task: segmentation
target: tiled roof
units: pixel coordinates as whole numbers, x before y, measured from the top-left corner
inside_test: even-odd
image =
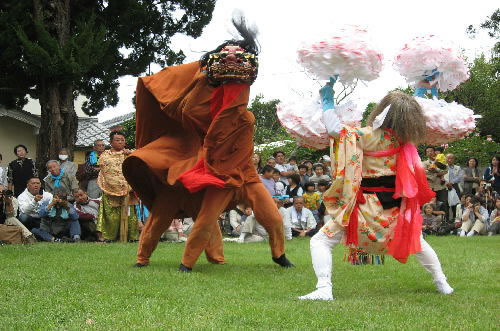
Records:
[[[101,123],[100,124],[106,128],[109,129],[113,127],[121,124],[128,120],[132,119],[134,117],[135,113],[136,112],[131,112],[120,116],[118,116],[106,121],[104,121]]]
[[[109,135],[109,130],[101,124],[99,123],[97,118],[79,118],[78,121],[77,140],[75,146],[78,147],[88,147],[93,146],[95,140],[101,139],[108,143]]]
[[[5,109],[7,108],[0,107],[0,117],[4,117],[3,116],[12,118],[25,123],[33,126],[38,129],[40,128],[40,116],[38,115],[33,114],[23,110]]]
[[[77,140],[75,146],[78,147],[89,147],[93,146],[94,140],[101,139],[108,143],[109,137],[109,132],[108,128],[99,123],[97,118],[78,118]],[[31,125],[36,128],[40,128],[40,116],[28,112],[23,110],[18,110],[6,109],[0,106],[0,117],[4,116],[13,118]]]

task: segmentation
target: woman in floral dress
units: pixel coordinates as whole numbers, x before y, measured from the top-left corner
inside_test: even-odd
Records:
[[[135,212],[134,205],[137,204],[137,200],[122,172],[122,163],[131,151],[125,148],[125,137],[123,133],[115,131],[110,134],[111,149],[105,151],[100,155],[99,160],[100,171],[98,178],[98,185],[103,192],[99,210],[97,229],[99,236],[98,241],[113,241],[120,238],[120,241],[134,240],[138,239],[138,220]]]
[[[447,281],[435,252],[421,236],[422,222],[420,206],[429,201],[434,195],[429,187],[414,144],[419,142],[425,135],[425,123],[421,108],[413,97],[400,92],[392,92],[385,96],[369,117],[367,127],[357,128],[342,125],[333,106],[332,85],[328,84],[320,90],[324,112],[323,120],[331,138],[332,156],[332,185],[324,195],[324,202],[331,219],[311,240],[310,245],[313,265],[318,281],[316,290],[309,294],[298,298],[302,300],[333,300],[331,276],[332,268],[331,250],[339,243],[344,243],[349,249],[349,259],[352,264],[382,263],[384,254],[391,255],[400,262],[406,263],[409,254],[414,254],[423,267],[432,274],[439,293],[448,294],[453,292]],[[325,102],[325,95],[331,95],[331,100]]]

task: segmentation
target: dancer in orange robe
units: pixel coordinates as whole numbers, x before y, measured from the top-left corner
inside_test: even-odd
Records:
[[[273,261],[284,267],[294,266],[285,256],[283,226],[281,217],[271,197],[261,182],[252,162],[253,148],[254,115],[247,110],[250,85],[257,77],[257,59],[258,47],[255,40],[255,33],[247,29],[243,18],[238,22],[232,21],[244,39],[227,41],[215,50],[204,55],[200,61],[166,68],[154,75],[139,78],[136,97],[136,144],[138,148],[123,164],[123,173],[134,190],[152,212],[140,237],[136,267],[149,265],[149,259],[161,236],[174,218],[193,217],[195,224],[188,238],[179,271],[189,272],[204,249],[210,263],[224,264],[222,237],[217,221],[218,217],[232,202],[241,201],[251,206],[256,217],[268,232]]]

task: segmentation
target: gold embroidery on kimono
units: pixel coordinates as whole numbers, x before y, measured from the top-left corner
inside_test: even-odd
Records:
[[[396,155],[377,157],[364,155],[362,151],[380,151],[392,149],[398,147],[399,143],[390,130],[384,129],[374,130],[370,127],[356,128],[346,126],[341,132],[338,140],[331,139],[332,161],[332,185],[324,194],[324,204],[332,218],[321,230],[331,237],[340,231],[345,231],[351,214],[356,203],[356,197],[360,187],[362,178],[373,178],[395,175],[396,165]],[[383,209],[380,201],[375,193],[363,193],[366,203],[359,204],[358,221],[358,247],[363,252],[370,254],[382,255],[386,253],[386,246],[392,235],[399,213],[399,208]],[[346,235],[344,234],[344,243]]]

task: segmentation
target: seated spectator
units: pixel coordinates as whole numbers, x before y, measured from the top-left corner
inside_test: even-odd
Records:
[[[97,241],[98,238],[96,225],[97,221],[99,206],[99,200],[94,200],[90,199],[85,191],[79,188],[75,193],[74,197],[75,197],[74,207],[79,217],[78,219],[80,226],[82,234],[82,239],[89,241]]]
[[[286,186],[287,186],[285,182],[281,181],[280,177],[281,179],[280,171],[276,169],[274,169],[273,174],[273,179],[275,182],[275,195],[278,196],[284,196],[286,192]]]
[[[460,233],[460,229],[462,225],[462,217],[467,205],[470,201],[472,195],[464,194],[460,197],[460,202],[461,203],[456,206],[456,214],[454,222],[454,228],[453,232],[459,235]]]
[[[492,211],[489,219],[488,236],[491,236],[500,233],[500,197],[497,197],[496,200],[495,204],[496,208]]]
[[[235,208],[229,211],[229,219],[231,227],[231,235],[239,237],[241,233],[241,226],[244,220],[244,217],[242,221],[242,216],[245,215],[245,206],[242,204],[238,204]]]
[[[422,227],[422,232],[429,235],[432,234],[437,234],[440,227],[442,221],[442,217],[437,215],[433,214],[434,209],[434,205],[430,203],[426,203],[423,207],[423,211],[422,216],[423,220]]]
[[[65,238],[68,234],[70,237],[70,241],[76,242],[80,241],[81,229],[78,220],[79,216],[72,204],[67,201],[67,192],[63,190],[55,190],[53,198],[50,202],[46,201],[41,205],[39,214],[42,219],[40,227],[32,230],[35,235],[44,241],[51,242],[59,242],[66,241]]]
[[[323,164],[319,163],[318,163],[314,165],[314,173],[315,173],[310,179],[309,177],[309,182],[311,182],[315,184],[315,189],[317,189],[317,185],[320,180],[324,180],[330,183],[331,179],[329,176],[325,175],[325,170]]]
[[[59,157],[60,166],[61,170],[62,170],[69,175],[74,176],[76,176],[77,171],[78,167],[77,166],[74,162],[70,161],[70,156],[67,149],[66,148],[62,148],[59,152],[58,159]]]
[[[287,221],[290,221],[285,217],[286,213],[286,209],[284,207],[283,200],[275,197],[273,199],[281,215],[283,223],[284,229],[285,239],[288,240],[292,240],[291,224]]]
[[[261,181],[272,197],[276,194],[275,187],[276,184],[273,178],[273,176],[275,169],[269,165],[265,165],[262,169],[260,177]]]
[[[246,218],[242,225],[241,234],[237,241],[239,243],[261,242],[268,240],[268,234],[262,225],[259,224],[254,215],[251,208],[247,207],[245,211]]]
[[[183,232],[186,236],[190,234],[194,225],[194,222],[192,218],[184,218],[183,221]],[[223,213],[225,217],[226,214],[227,213]]]
[[[302,164],[301,163],[298,167],[298,173],[300,177],[300,186],[305,189],[305,185],[308,181],[309,183],[309,178],[306,174],[308,169],[306,165]]]
[[[487,210],[481,204],[480,200],[476,197],[472,197],[467,205],[462,217],[462,225],[460,235],[462,237],[469,237],[473,236],[477,234],[485,234],[487,230],[489,216]]]
[[[51,193],[41,190],[41,182],[39,178],[34,177],[28,180],[27,186],[25,190],[20,194],[18,198],[19,206],[19,214],[18,218],[30,231],[34,228],[39,228],[40,226],[41,219],[39,215],[40,207],[43,203],[51,201],[53,197]]]
[[[8,184],[7,175],[7,167],[4,167],[0,165],[0,186],[1,185],[7,188]],[[2,163],[2,154],[0,154],[0,164]]]
[[[171,224],[170,226],[161,237],[164,241],[171,242],[183,242],[187,241],[187,237],[184,233],[183,220],[181,219],[173,219]]]
[[[484,202],[484,205],[486,209],[490,212],[495,208],[495,199],[494,199],[492,190],[491,185],[485,180],[481,180],[479,186],[475,195],[480,201]]]
[[[285,192],[285,195],[288,196],[284,201],[284,207],[286,208],[290,207],[293,203],[293,198],[291,197],[298,196],[302,196],[304,192],[303,191],[302,187],[300,185],[300,176],[297,174],[293,174],[288,177],[288,185]]]
[[[16,217],[18,209],[18,203],[17,199],[13,196],[13,192],[5,189],[4,185],[0,185],[0,224],[2,224],[20,227],[22,231],[22,235],[25,243],[35,243],[36,241],[34,236]]]
[[[306,208],[311,211],[317,223],[318,221],[319,223],[319,210],[321,202],[321,195],[317,192],[315,190],[315,185],[311,182],[310,182],[306,184],[305,188],[306,192],[302,195],[304,199]]]
[[[63,169],[61,169],[59,161],[55,160],[51,160],[46,163],[47,171],[48,169],[49,174],[44,178],[45,188],[48,192],[53,193],[57,189],[62,190],[69,193],[67,197],[68,201],[73,202],[74,198],[72,194],[79,188],[77,180],[75,176],[65,172]]]
[[[307,170],[305,175],[307,178],[307,180],[308,182],[313,175],[314,177],[313,164],[310,160],[305,160],[301,163],[304,164],[307,168]]]
[[[269,157],[266,161],[266,165],[268,165],[274,168],[275,168],[276,164],[276,161],[274,157]]]
[[[290,158],[289,156],[287,167],[295,173],[299,173],[298,172],[297,158],[295,156],[291,156]]]
[[[286,215],[285,213],[286,222],[291,225],[292,236],[297,237],[313,236],[316,232],[316,221],[311,211],[304,207],[304,197],[294,197],[294,201],[292,206],[286,209]]]

